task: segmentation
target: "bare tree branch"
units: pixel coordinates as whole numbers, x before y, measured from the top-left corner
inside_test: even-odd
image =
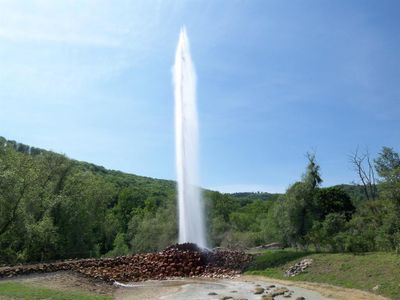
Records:
[[[376,199],[377,195],[377,189],[376,184],[375,173],[373,165],[372,165],[369,153],[367,149],[364,153],[359,154],[358,146],[356,150],[350,157],[350,160],[358,176],[362,186],[365,195],[368,200],[372,200]]]

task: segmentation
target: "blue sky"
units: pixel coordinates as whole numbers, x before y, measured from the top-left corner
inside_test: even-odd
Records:
[[[173,98],[171,72],[180,26],[186,25],[191,43],[192,57],[197,69],[199,114],[201,133],[201,186],[224,191],[260,191],[281,192],[300,177],[306,166],[306,151],[315,151],[325,186],[356,180],[348,157],[357,147],[366,148],[374,155],[385,145],[400,149],[400,1],[337,0],[213,1],[27,1],[0,0],[0,135],[28,144],[64,153],[69,157],[140,175],[169,179],[175,179],[174,147]]]

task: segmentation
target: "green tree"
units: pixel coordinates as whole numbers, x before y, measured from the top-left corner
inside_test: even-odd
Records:
[[[0,148],[0,196],[0,237],[12,228],[13,224],[17,222],[18,218],[23,212],[21,208],[24,201],[35,188],[37,177],[37,171],[34,166],[33,160],[29,157],[21,153],[16,152],[15,150],[9,147]]]
[[[315,193],[313,200],[314,214],[317,220],[323,221],[328,214],[335,213],[341,214],[342,212],[349,220],[355,211],[355,208],[348,194],[338,187],[330,187],[328,188],[324,188],[318,189]]]
[[[130,242],[132,251],[136,253],[144,252],[157,251],[161,250],[174,243],[177,241],[177,228],[175,207],[171,205],[166,208],[161,208],[155,213],[145,212],[140,220],[137,220],[135,216],[132,216],[135,220],[130,223],[132,224],[137,222],[137,227],[136,232]]]
[[[322,179],[320,175],[320,167],[316,161],[316,159],[315,154],[307,153],[306,156],[308,160],[308,164],[306,169],[306,173],[303,175],[303,179],[302,180],[306,185],[309,189],[313,190],[319,187],[322,182]]]
[[[59,237],[57,228],[55,226],[51,217],[46,215],[37,222],[32,222],[28,223],[27,230],[27,234],[24,247],[23,254],[24,259],[28,261],[42,261],[51,259],[55,258],[58,251],[58,245]]]
[[[399,154],[395,152],[392,148],[384,147],[380,153],[379,156],[375,161],[375,165],[377,172],[381,179],[380,181],[381,185],[381,191],[384,197],[394,202],[400,210],[400,158]]]
[[[120,232],[116,236],[113,243],[113,250],[109,252],[108,252],[106,256],[111,256],[109,257],[126,255],[129,253],[129,249],[128,246],[125,241],[125,234],[124,234]]]
[[[286,220],[282,222],[282,231],[285,235],[288,243],[294,246],[298,246],[302,248],[306,247],[308,243],[307,238],[307,234],[312,228],[315,217],[313,213],[313,199],[322,181],[320,174],[320,168],[315,159],[315,155],[307,154],[308,164],[305,173],[302,178],[302,181],[298,182],[289,187],[284,197],[284,201],[281,207],[283,210],[282,217]]]
[[[119,220],[119,224],[121,232],[126,232],[129,221],[131,219],[133,210],[136,208],[143,208],[145,205],[146,193],[138,188],[134,187],[127,187],[123,189],[118,193],[117,204],[113,209],[117,220]]]

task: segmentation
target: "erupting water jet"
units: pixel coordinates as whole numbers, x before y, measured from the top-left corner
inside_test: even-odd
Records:
[[[173,69],[173,74],[175,101],[175,131],[176,153],[176,162],[178,189],[179,217],[179,242],[182,243],[190,242],[195,243],[201,247],[206,247],[206,242],[204,230],[204,215],[199,185],[198,168],[198,123],[196,99],[196,76],[193,62],[191,58],[188,39],[185,28],[182,28],[180,34],[175,57],[175,63]]]

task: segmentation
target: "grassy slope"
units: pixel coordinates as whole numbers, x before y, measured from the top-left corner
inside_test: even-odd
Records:
[[[64,300],[104,300],[113,299],[109,296],[99,295],[91,293],[78,292],[74,291],[61,291],[53,289],[39,287],[27,284],[16,283],[12,282],[5,282],[0,284],[0,299],[4,300],[13,299],[41,299]]]
[[[400,256],[393,253],[369,253],[356,255],[354,254],[333,254],[321,253],[317,254],[289,251],[266,251],[256,258],[253,264],[249,268],[247,274],[260,275],[281,279],[300,281],[307,281],[332,284],[349,288],[354,288],[364,290],[369,292],[373,292],[372,288],[379,284],[379,289],[375,293],[394,299],[400,299]],[[314,261],[311,267],[305,273],[289,278],[283,276],[284,271],[290,266],[305,257],[314,259]]]

